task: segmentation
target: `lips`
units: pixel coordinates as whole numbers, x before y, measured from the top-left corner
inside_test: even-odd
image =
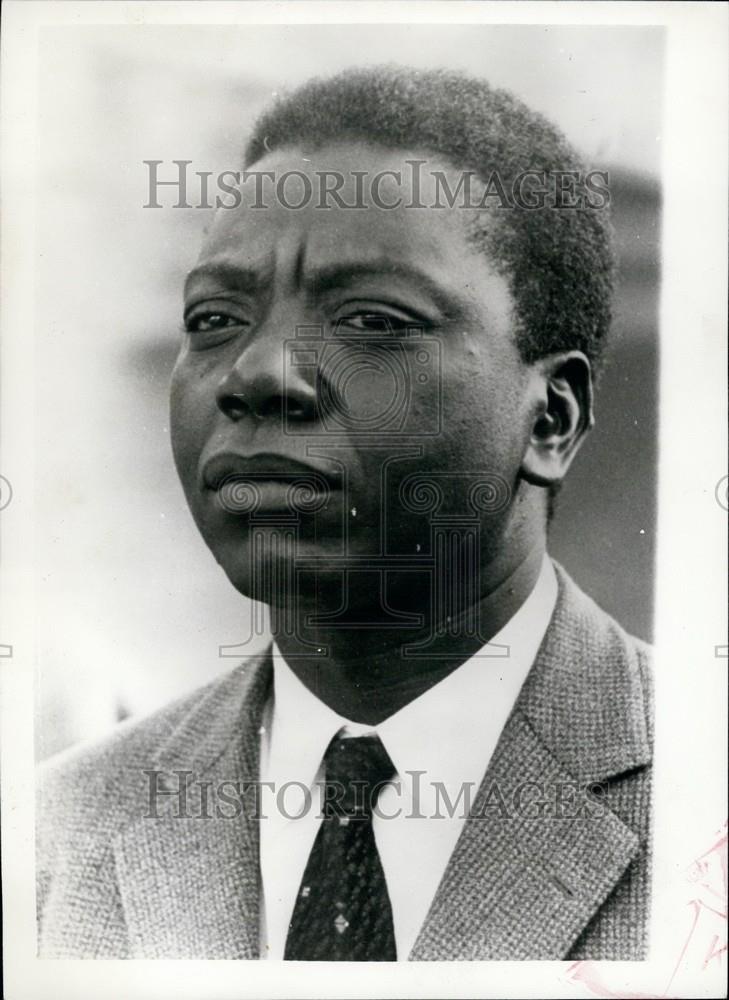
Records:
[[[232,452],[221,452],[211,456],[203,463],[201,473],[203,484],[208,490],[217,490],[227,481],[232,479],[247,480],[254,482],[275,482],[285,484],[318,482],[331,489],[341,488],[342,475],[340,470],[331,466],[308,464],[287,456],[270,453],[260,453],[248,456]]]
[[[261,453],[249,456],[227,451],[212,455],[202,464],[201,479],[206,489],[215,493],[219,504],[226,512],[236,514],[250,514],[260,510],[276,510],[294,513],[313,513],[327,506],[333,492],[341,488],[342,478],[340,470],[328,466],[303,463],[288,456],[270,453]]]

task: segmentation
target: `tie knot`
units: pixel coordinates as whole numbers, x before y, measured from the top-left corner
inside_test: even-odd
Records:
[[[358,737],[334,737],[324,756],[325,788],[324,816],[369,816],[384,785],[392,779],[395,773],[395,768],[379,737],[374,735]]]

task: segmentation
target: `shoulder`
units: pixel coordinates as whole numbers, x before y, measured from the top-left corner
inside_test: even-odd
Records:
[[[647,644],[632,636],[580,589],[562,567],[555,563],[559,589],[556,605],[533,669],[523,690],[522,704],[538,733],[570,770],[597,779],[645,765],[652,757],[653,709],[651,651]]]
[[[82,794],[86,793],[94,797],[106,790],[113,789],[117,796],[125,774],[131,768],[153,765],[157,751],[172,735],[182,721],[212,691],[226,679],[217,678],[212,682],[200,687],[147,716],[140,718],[135,717],[117,725],[109,734],[98,740],[77,744],[53,756],[38,767],[37,782],[47,796],[57,788],[66,802],[69,791],[76,789]]]
[[[125,941],[115,871],[114,843],[126,829],[149,815],[153,784],[164,765],[191,771],[215,760],[235,737],[251,731],[253,711],[266,701],[270,679],[270,655],[254,656],[231,671],[145,718],[122,723],[105,739],[65,751],[39,766],[36,784],[36,901],[46,954],[67,957],[96,950],[119,958]],[[79,899],[84,901],[84,918],[78,918]],[[84,936],[101,937],[92,948]],[[65,931],[70,920],[72,924],[71,945]]]
[[[253,657],[225,674],[143,718],[125,721],[101,740],[75,746],[51,758],[39,766],[36,777],[38,828],[41,850],[44,839],[51,838],[55,842],[60,834],[69,837],[94,831],[99,835],[110,835],[130,818],[138,815],[146,787],[144,773],[155,768],[165,747],[173,745],[180,733],[193,742],[198,732],[202,741],[215,727],[233,729],[236,709],[245,696],[246,685],[261,663],[262,657]]]
[[[562,566],[554,561],[559,587],[559,596],[552,625],[557,639],[566,654],[580,652],[579,661],[587,665],[598,665],[608,681],[612,674],[619,676],[629,674],[647,685],[646,693],[650,693],[652,682],[653,649],[648,643],[630,634],[609,614],[581,589]]]

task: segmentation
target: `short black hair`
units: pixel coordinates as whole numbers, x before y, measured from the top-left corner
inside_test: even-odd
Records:
[[[486,184],[495,171],[506,191],[511,190],[515,178],[526,170],[544,173],[553,187],[559,172],[578,172],[579,178],[569,195],[579,197],[585,194],[585,167],[576,153],[553,125],[505,90],[493,88],[486,81],[450,70],[420,70],[397,66],[383,66],[346,71],[327,79],[315,79],[279,99],[258,119],[245,151],[246,168],[276,149],[300,144],[312,150],[333,142],[360,141],[391,148],[424,150],[447,160],[460,170],[470,171]],[[580,349],[597,365],[610,327],[613,263],[610,228],[605,207],[556,208],[548,198],[545,207],[531,210],[518,207],[496,212],[498,224],[478,227],[477,240],[509,282],[516,309],[517,338],[521,356],[528,362],[560,350]]]

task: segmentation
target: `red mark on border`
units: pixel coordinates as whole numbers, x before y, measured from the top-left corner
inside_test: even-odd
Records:
[[[604,971],[596,961],[577,961],[567,969],[568,981],[581,984],[594,996],[611,1000],[666,1000],[675,982],[688,976],[695,977],[722,962],[727,956],[727,892],[728,886],[727,863],[727,822],[725,822],[711,846],[690,864],[686,873],[687,881],[696,886],[696,894],[688,901],[689,927],[675,966],[671,971],[666,986],[652,993],[613,990],[603,979]]]

